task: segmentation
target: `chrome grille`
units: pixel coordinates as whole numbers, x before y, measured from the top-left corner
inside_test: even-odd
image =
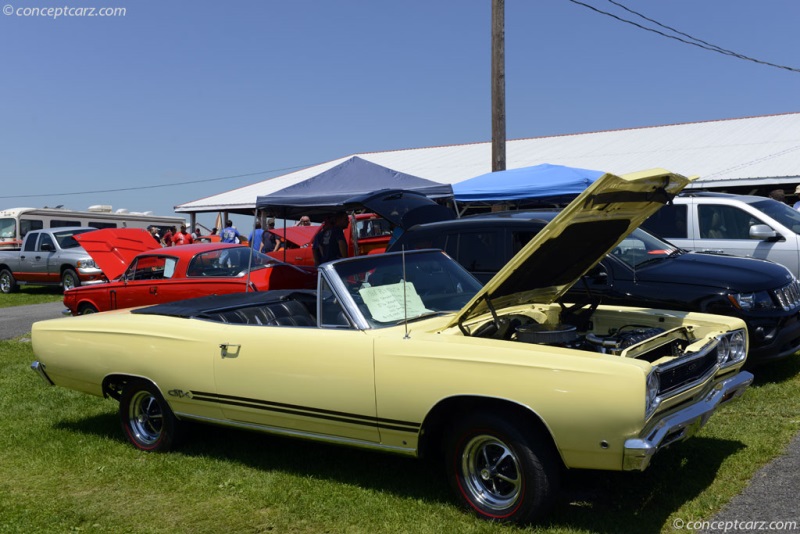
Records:
[[[800,282],[796,279],[787,285],[774,291],[775,298],[784,310],[789,311],[800,306]]]
[[[659,367],[657,371],[659,378],[659,396],[668,395],[684,387],[692,384],[703,378],[710,370],[714,369],[718,361],[718,357],[716,347],[716,343],[711,347],[707,347],[708,350],[693,357],[682,359],[667,365]]]

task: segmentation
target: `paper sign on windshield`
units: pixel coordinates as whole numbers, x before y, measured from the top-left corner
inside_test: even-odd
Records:
[[[375,320],[382,322],[392,322],[415,317],[432,312],[426,308],[411,282],[405,282],[405,296],[403,286],[403,281],[393,284],[368,287],[363,287],[358,291]],[[406,302],[404,307],[404,295]]]

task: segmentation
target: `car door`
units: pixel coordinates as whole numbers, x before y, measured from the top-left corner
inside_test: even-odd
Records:
[[[125,284],[114,289],[111,296],[112,308],[126,308],[138,306],[155,304],[170,301],[164,299],[165,288],[161,288],[163,281],[171,276],[174,271],[176,260],[172,257],[156,255],[140,255],[129,267],[124,274]]]
[[[379,440],[376,418],[373,351],[373,339],[363,331],[351,329],[284,326],[230,325],[225,336],[219,339],[219,354],[216,358],[214,370],[218,398],[226,418],[241,423],[267,426],[291,434],[312,434],[375,442]]]
[[[18,275],[18,279],[33,282],[48,282],[48,259],[55,249],[52,240],[48,234],[42,233],[29,235],[24,243],[22,252],[20,254],[20,271],[24,274]],[[51,249],[43,251],[42,246],[46,237]]]
[[[699,237],[695,249],[699,251],[725,253],[740,256],[771,260],[791,267],[797,264],[797,247],[793,234],[780,240],[764,240],[750,238],[750,228],[755,225],[766,225],[772,227],[760,214],[757,210],[750,210],[748,206],[742,206],[705,202],[696,204],[696,212]],[[780,233],[780,228],[772,228]]]

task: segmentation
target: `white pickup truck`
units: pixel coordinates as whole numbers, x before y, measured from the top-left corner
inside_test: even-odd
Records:
[[[77,234],[96,230],[90,227],[63,227],[30,231],[25,236],[21,250],[11,251],[0,251],[0,293],[13,293],[21,284],[40,285],[60,285],[66,290],[87,283],[104,281],[103,274],[89,255],[78,243],[73,236]]]

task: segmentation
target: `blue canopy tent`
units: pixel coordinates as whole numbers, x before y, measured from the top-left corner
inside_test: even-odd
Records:
[[[469,179],[453,185],[455,201],[460,204],[482,205],[504,203],[514,204],[518,206],[541,204],[558,204],[570,201],[605,173],[599,171],[548,164],[541,164],[535,166],[492,172]]]
[[[385,189],[415,191],[431,198],[450,198],[454,195],[451,184],[442,184],[390,169],[355,156],[338,165],[313,177],[268,195],[257,196],[256,208],[284,218],[295,218],[301,215],[308,215],[313,219],[321,220],[327,214],[340,209],[345,209],[345,203],[351,198]]]

